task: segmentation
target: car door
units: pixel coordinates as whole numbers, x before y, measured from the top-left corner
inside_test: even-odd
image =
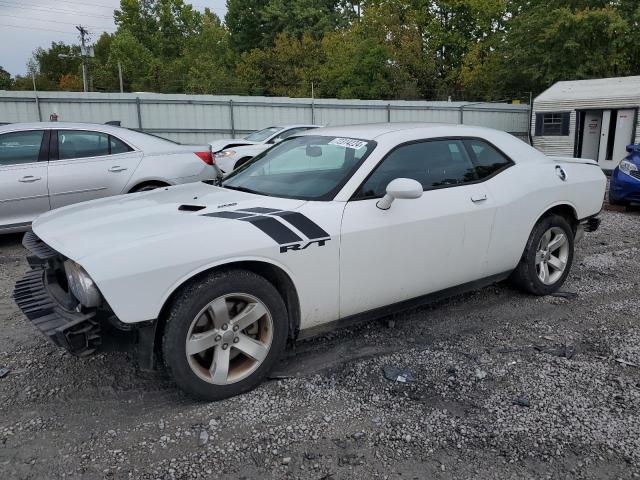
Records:
[[[486,260],[495,209],[487,190],[479,180],[469,152],[461,139],[437,139],[404,144],[391,151],[364,182],[345,207],[341,229],[340,312],[342,317],[407,300],[483,278],[486,269]],[[397,178],[411,178],[421,183],[425,191],[419,199],[396,199],[389,210],[381,210],[375,205],[384,194],[388,183]]]
[[[50,209],[47,187],[47,171],[48,131],[42,130],[28,130],[0,134],[0,229],[20,229],[25,227],[38,215]]]
[[[51,208],[58,208],[66,205],[103,197],[121,194],[142,158],[142,153],[137,151],[120,139],[103,132],[84,130],[60,130],[53,133],[52,149],[48,171],[48,177]]]

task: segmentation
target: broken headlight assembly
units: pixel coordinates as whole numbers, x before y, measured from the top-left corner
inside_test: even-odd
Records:
[[[86,307],[96,307],[100,302],[101,296],[97,287],[86,271],[77,263],[71,260],[66,260],[64,264],[66,276],[69,288],[71,292],[82,305]]]

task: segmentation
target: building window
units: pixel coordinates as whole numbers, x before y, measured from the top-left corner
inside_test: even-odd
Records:
[[[570,112],[551,112],[547,113],[536,113],[536,123],[535,136],[568,136],[569,134]]]

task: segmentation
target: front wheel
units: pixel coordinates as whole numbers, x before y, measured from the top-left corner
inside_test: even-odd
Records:
[[[522,257],[511,278],[516,285],[527,292],[537,295],[548,295],[557,291],[564,283],[569,273],[574,253],[574,235],[571,227],[565,218],[557,215],[550,215],[541,219],[535,226],[529,238]]]
[[[287,337],[287,315],[283,300],[273,285],[262,277],[246,270],[213,272],[200,281],[190,284],[177,295],[168,314],[163,340],[163,358],[168,371],[177,385],[191,395],[204,400],[219,400],[245,392],[257,386],[265,377],[284,349]]]
[[[163,183],[157,182],[153,183],[150,183],[139,185],[131,189],[130,193],[134,193],[143,192],[149,191],[168,186],[168,185]]]

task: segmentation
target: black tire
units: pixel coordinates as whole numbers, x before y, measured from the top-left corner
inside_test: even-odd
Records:
[[[155,183],[150,183],[139,185],[130,190],[130,193],[134,193],[154,190],[158,188],[169,186],[166,184],[158,182],[153,182]]]
[[[511,282],[517,287],[526,292],[536,295],[549,295],[559,290],[565,281],[570,271],[574,253],[574,233],[572,228],[564,217],[558,215],[550,214],[540,219],[533,229],[527,242],[524,252],[520,261],[510,278]],[[565,268],[560,277],[551,284],[546,284],[540,279],[536,270],[536,258],[537,248],[542,237],[547,231],[553,227],[560,228],[564,233],[567,239],[568,245],[568,255]]]
[[[233,168],[234,170],[240,167],[252,159],[254,157],[246,157],[239,159],[236,163]]]
[[[249,271],[241,270],[215,271],[198,280],[187,284],[176,296],[167,314],[162,343],[163,360],[169,374],[177,385],[189,394],[201,400],[216,401],[249,391],[261,383],[282,353],[286,345],[288,330],[288,318],[285,305],[279,293],[271,283],[262,277]],[[194,319],[209,303],[221,296],[236,293],[248,294],[260,300],[266,307],[272,319],[273,328],[271,344],[267,355],[255,371],[245,378],[234,383],[223,385],[216,385],[207,382],[198,376],[190,366],[186,349],[187,334]]]
[[[627,202],[615,200],[611,198],[611,196],[609,193],[608,201],[609,205],[616,206],[629,206],[629,204]]]

